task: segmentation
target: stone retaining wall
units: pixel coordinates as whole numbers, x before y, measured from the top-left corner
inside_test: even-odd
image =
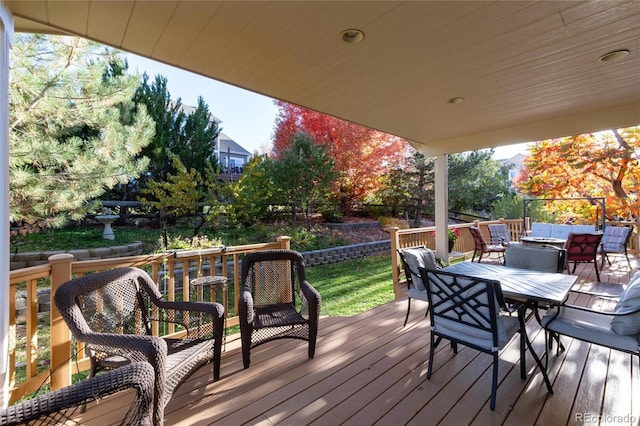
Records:
[[[337,247],[319,250],[303,252],[301,253],[305,260],[305,265],[309,267],[314,266],[331,264],[347,260],[355,259],[378,254],[389,254],[391,249],[391,240],[378,241]]]
[[[48,263],[48,257],[56,254],[69,253],[73,255],[75,260],[92,260],[108,258],[133,256],[142,254],[142,250],[143,246],[142,242],[134,242],[126,245],[89,249],[65,250],[56,251],[30,252],[10,254],[10,269],[14,270]]]

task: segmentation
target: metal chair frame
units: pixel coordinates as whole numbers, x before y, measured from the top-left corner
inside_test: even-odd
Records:
[[[506,246],[499,244],[488,244],[486,241],[479,228],[474,226],[471,226],[468,228],[471,233],[474,239],[474,252],[471,261],[473,262],[477,254],[479,253],[478,262],[481,262],[482,258],[485,253],[491,254],[492,253],[498,253],[500,261],[503,261],[503,255],[506,250]]]
[[[451,341],[455,353],[457,353],[457,342],[493,356],[492,383],[490,402],[491,411],[495,409],[498,380],[498,365],[499,351],[515,334],[506,334],[507,341],[500,342],[498,319],[500,311],[510,312],[505,303],[499,281],[478,278],[437,270],[432,270],[421,268],[420,272],[428,293],[430,309],[429,310],[432,327],[430,335],[430,349],[427,376],[429,380],[431,376],[435,349],[443,338]],[[533,349],[526,333],[525,315],[527,307],[523,304],[515,304],[512,309],[517,312],[518,329],[520,336],[520,362],[522,379],[526,379],[525,348],[528,348],[542,373],[549,393],[554,393],[543,364]],[[490,335],[492,339],[491,346],[476,344],[471,336]],[[441,326],[440,323],[457,324],[454,333],[449,325]],[[469,330],[468,334],[459,332],[462,328]]]

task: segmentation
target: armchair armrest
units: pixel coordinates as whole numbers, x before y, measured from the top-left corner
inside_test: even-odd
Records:
[[[151,409],[153,402],[154,370],[147,362],[138,362],[83,380],[61,389],[44,394],[32,399],[21,402],[0,411],[0,423],[4,425],[18,425],[35,423],[40,424],[49,424],[46,419],[56,424],[62,420],[71,418],[78,411],[81,406],[126,389],[133,388],[137,389],[137,394],[130,406],[121,424],[130,424],[151,425]]]
[[[307,305],[309,310],[309,318],[313,318],[316,322],[319,318],[321,303],[321,297],[318,291],[310,284],[306,281],[301,282],[301,290],[304,296],[307,301]]]
[[[222,329],[224,326],[224,308],[222,304],[215,302],[175,301],[168,301],[160,300],[155,304],[160,310],[158,313],[158,318],[151,318],[154,320],[166,323],[173,323],[181,325],[186,329],[188,338],[205,338],[209,337],[218,338],[222,338]],[[202,326],[208,323],[208,319],[203,317],[203,315],[209,318],[213,328],[208,327],[204,328]],[[212,331],[213,335],[207,332]],[[163,315],[163,310],[166,315]]]
[[[248,289],[244,288],[240,290],[240,295],[238,301],[238,313],[239,317],[246,319],[246,322],[250,324],[253,322],[254,308],[253,298],[251,293]]]
[[[640,306],[634,308],[615,311],[604,311],[576,305],[565,304],[558,306],[562,309],[571,309],[579,311],[588,312],[601,315],[612,316],[622,316],[636,313],[640,313]]]

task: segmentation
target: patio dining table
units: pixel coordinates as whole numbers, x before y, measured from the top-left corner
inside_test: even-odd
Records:
[[[511,300],[530,303],[533,308],[541,304],[546,305],[557,305],[565,302],[571,289],[577,280],[578,276],[558,273],[550,273],[483,263],[465,262],[460,262],[443,269],[444,271],[467,275],[479,278],[496,280],[500,282],[504,297]]]
[[[505,299],[523,303],[528,308],[532,310],[539,325],[541,321],[538,311],[541,305],[547,306],[563,304],[567,299],[570,291],[577,280],[577,276],[555,273],[542,272],[525,269],[506,267],[505,266],[470,262],[460,262],[442,269],[445,271],[479,278],[499,281]],[[540,368],[549,393],[553,393],[552,388],[546,369],[546,365],[542,364],[530,345],[529,339],[526,335],[525,319],[523,311],[519,310],[518,318],[525,333],[524,337],[536,362]],[[524,363],[521,363],[521,375],[523,379],[527,376],[524,368]],[[521,359],[524,355],[524,347],[521,347]]]

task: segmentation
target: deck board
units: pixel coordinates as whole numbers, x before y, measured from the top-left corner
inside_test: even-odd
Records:
[[[460,346],[456,356],[445,340],[439,345],[434,358],[434,370],[430,381],[426,379],[429,339],[429,319],[424,317],[426,302],[414,301],[407,327],[402,326],[406,312],[407,300],[398,300],[352,317],[321,317],[316,355],[313,360],[307,359],[307,343],[299,340],[282,340],[265,344],[253,350],[251,368],[244,370],[238,336],[229,336],[223,355],[220,380],[213,382],[211,365],[203,367],[177,390],[165,411],[166,425],[359,425],[435,424],[450,425],[470,424],[483,425],[558,425],[585,424],[584,414],[609,416],[608,423],[612,423],[611,416],[628,419],[626,424],[637,425],[640,412],[640,366],[636,357],[566,338],[561,339],[567,350],[556,355],[555,346],[549,357],[549,375],[555,394],[549,395],[532,356],[526,352],[527,380],[520,377],[518,338],[513,339],[500,354],[496,411],[489,410],[491,371],[491,356]],[[624,260],[601,272],[601,280],[612,283],[613,288],[629,281],[632,274]],[[88,424],[104,424],[104,413],[111,411],[110,402],[121,408],[125,400],[116,396],[100,404],[100,409],[90,408],[84,417]],[[570,302],[601,309],[611,308],[612,301],[572,292]],[[545,347],[544,335],[535,319],[530,319],[526,327],[537,354],[542,355]],[[588,288],[595,279],[592,265],[578,265],[580,279],[576,288]]]

